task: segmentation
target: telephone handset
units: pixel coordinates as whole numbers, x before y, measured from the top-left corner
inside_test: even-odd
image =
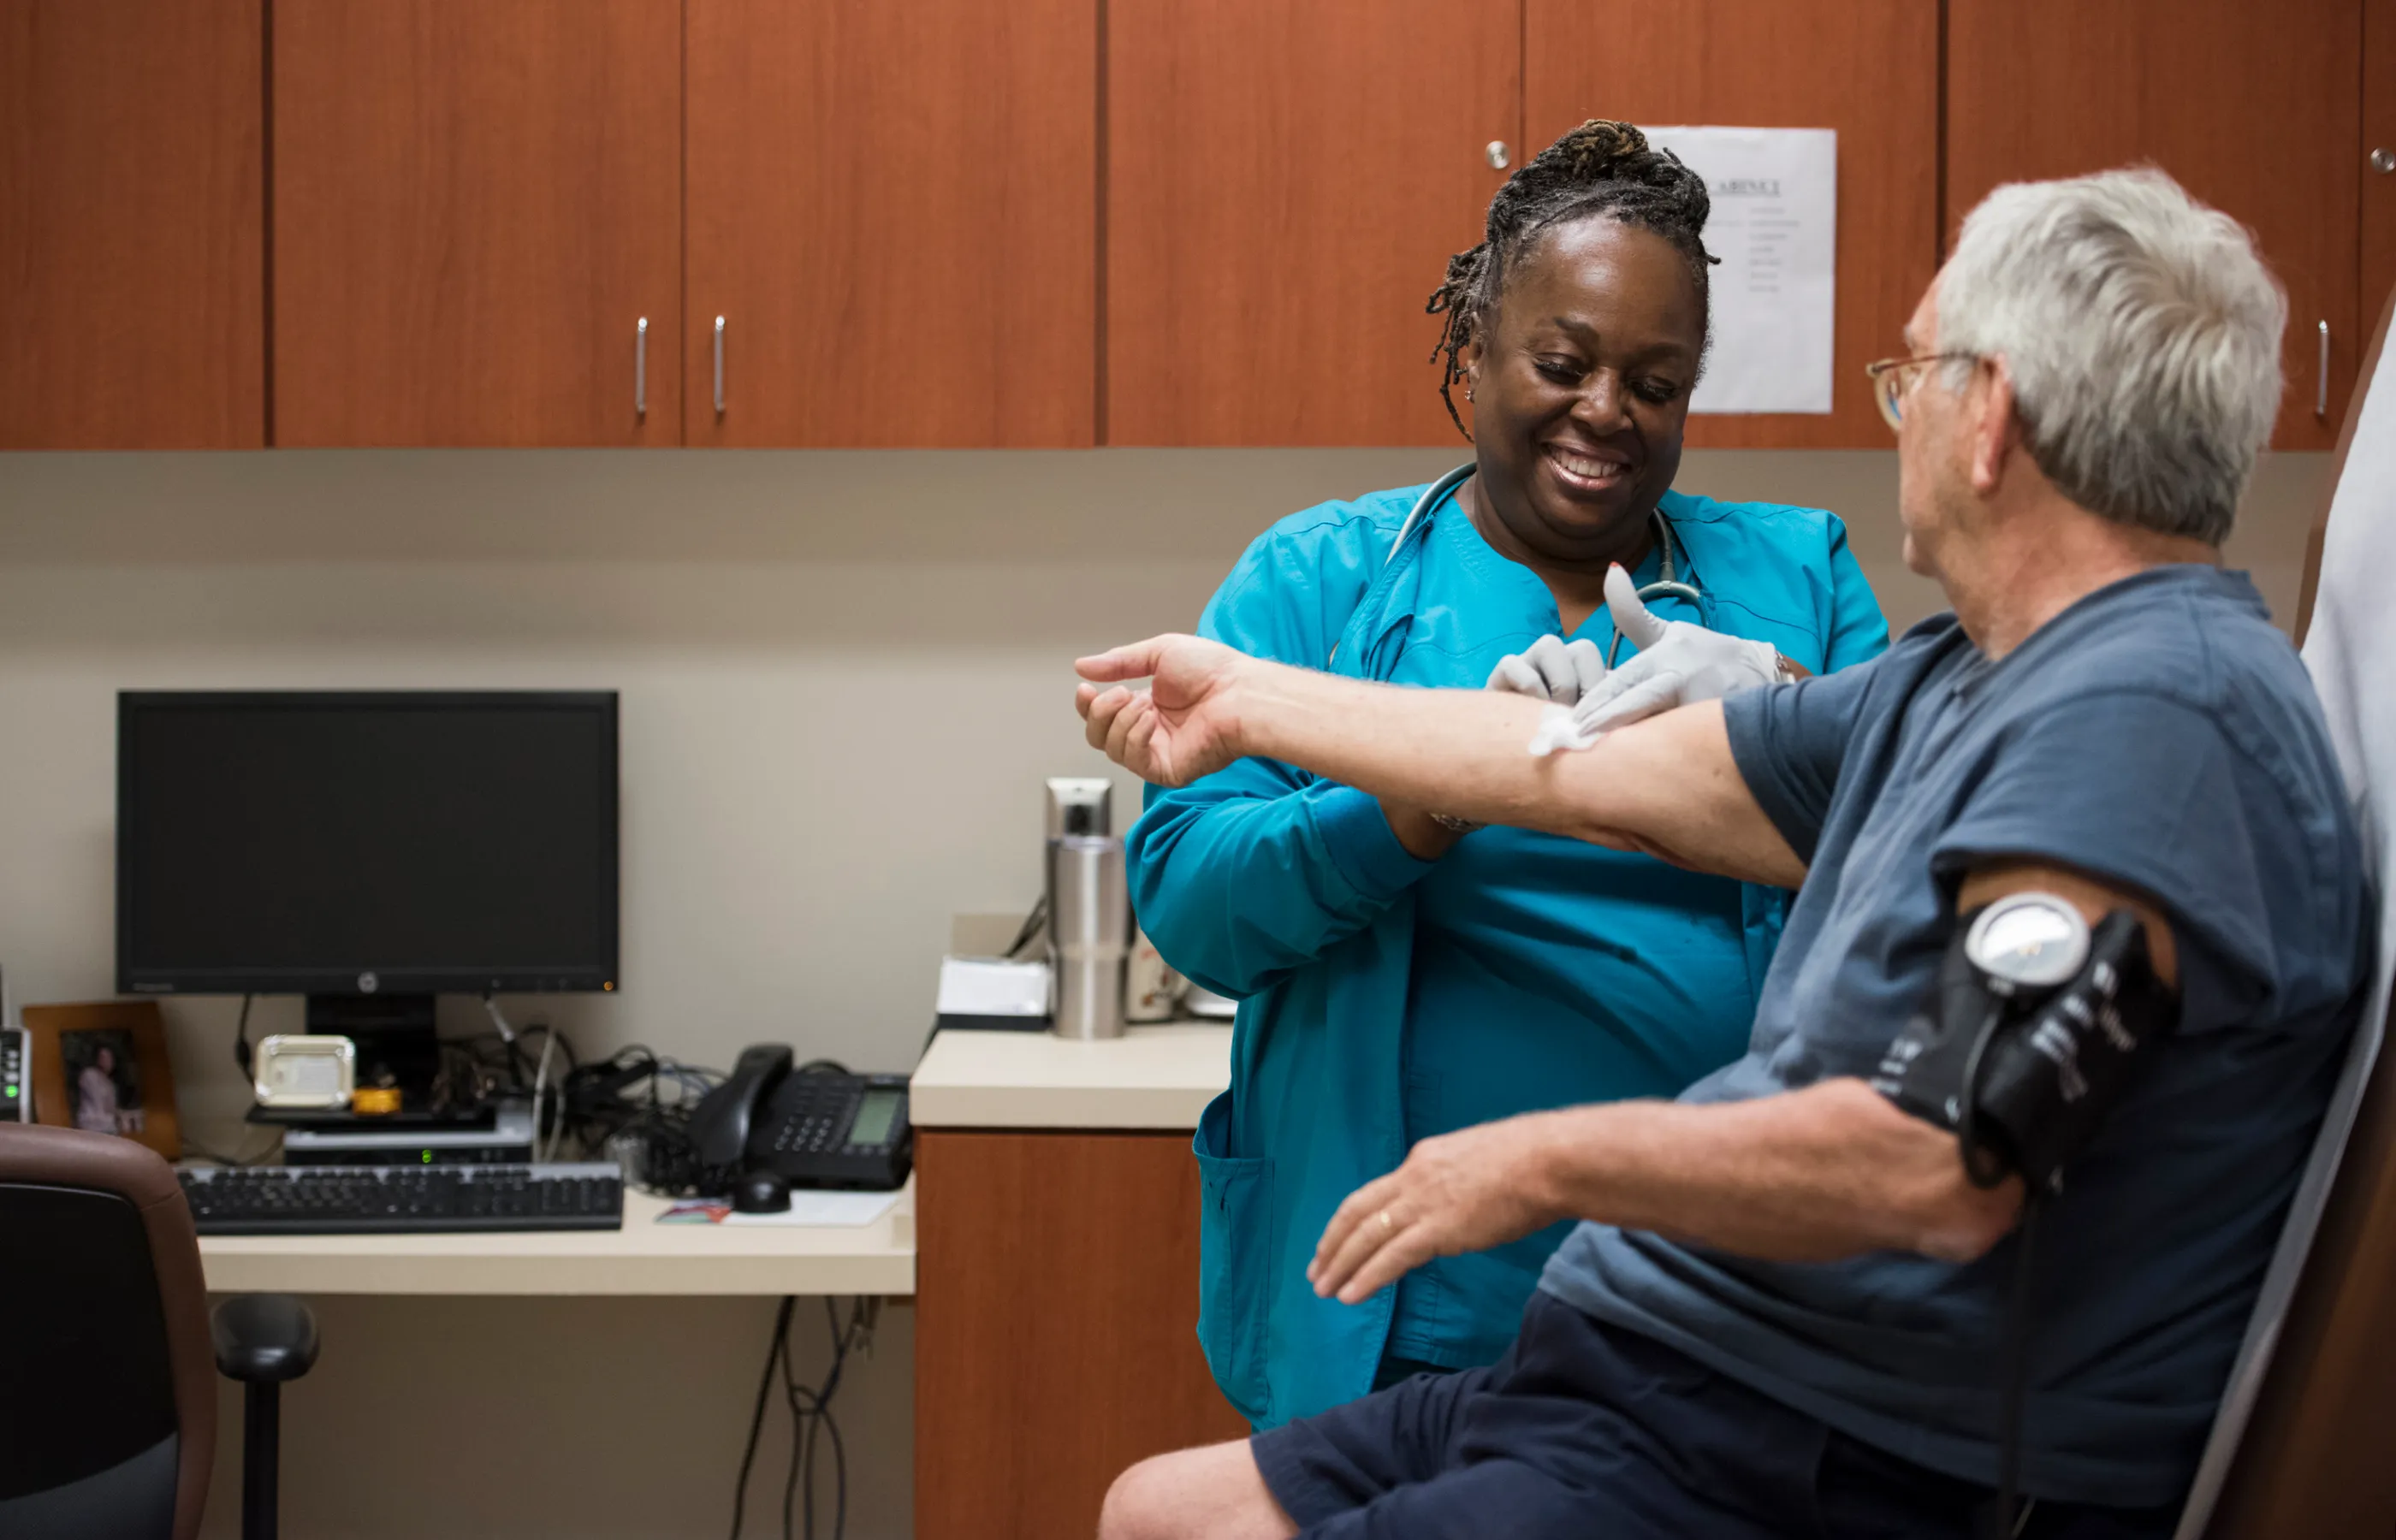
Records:
[[[908,1115],[908,1078],[902,1075],[854,1073],[822,1060],[792,1069],[794,1055],[787,1045],[755,1044],[743,1051],[728,1081],[706,1095],[692,1114],[690,1133],[697,1158],[710,1166],[772,1171],[795,1187],[889,1190],[903,1184],[912,1166],[912,1128]]]

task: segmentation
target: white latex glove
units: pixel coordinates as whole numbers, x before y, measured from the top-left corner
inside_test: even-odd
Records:
[[[1540,757],[1559,748],[1585,749],[1595,742],[1595,735],[1580,736],[1574,725],[1574,707],[1593,696],[1608,675],[1604,652],[1589,638],[1567,642],[1552,634],[1539,638],[1523,653],[1501,657],[1486,682],[1485,689],[1518,694],[1547,702],[1529,751]]]
[[[1603,652],[1593,641],[1585,638],[1567,643],[1558,635],[1542,636],[1522,653],[1501,657],[1487,679],[1485,689],[1517,694],[1571,708],[1600,685],[1608,673]]]
[[[1604,588],[1617,631],[1640,651],[1577,700],[1571,713],[1575,739],[1569,747],[1586,747],[1601,734],[1690,702],[1721,698],[1780,680],[1780,656],[1771,644],[1716,632],[1689,622],[1657,618],[1639,600],[1631,576],[1617,565],[1608,572]]]

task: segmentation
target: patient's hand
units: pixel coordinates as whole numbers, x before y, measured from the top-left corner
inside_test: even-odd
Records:
[[[1307,1275],[1318,1294],[1351,1304],[1361,1302],[1433,1257],[1484,1250],[1522,1237],[1567,1215],[1545,1191],[1548,1146],[1558,1131],[1551,1115],[1535,1112],[1424,1140],[1415,1146],[1398,1170],[1360,1188],[1343,1202],[1325,1229]]]
[[[1165,635],[1077,660],[1076,669],[1085,683],[1077,687],[1076,701],[1088,742],[1150,783],[1178,787],[1224,766],[1245,752],[1239,746],[1234,690],[1243,669],[1261,666],[1233,649],[1194,636]],[[1134,692],[1126,684],[1147,676],[1153,681],[1149,692]]]

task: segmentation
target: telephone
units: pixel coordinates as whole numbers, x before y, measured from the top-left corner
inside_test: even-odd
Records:
[[[697,1158],[711,1167],[772,1171],[794,1187],[890,1190],[902,1185],[911,1170],[912,1129],[908,1118],[908,1079],[905,1075],[855,1073],[824,1060],[792,1069],[793,1050],[782,1044],[755,1044],[744,1050],[727,1082],[709,1093],[693,1111],[689,1131]]]

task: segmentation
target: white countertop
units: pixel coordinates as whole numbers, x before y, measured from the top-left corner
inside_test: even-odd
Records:
[[[206,1236],[200,1242],[206,1285],[212,1293],[284,1292],[305,1294],[582,1295],[772,1295],[787,1294],[912,1295],[915,1287],[914,1198],[912,1179],[892,1210],[872,1224],[858,1227],[661,1225],[654,1221],[670,1201],[628,1189],[623,1226],[619,1230],[383,1235]]]
[[[1098,1042],[1064,1040],[1047,1031],[941,1030],[912,1076],[909,1119],[916,1128],[1195,1129],[1204,1106],[1229,1085],[1231,1024],[1207,1022],[1131,1027],[1122,1038]]]

